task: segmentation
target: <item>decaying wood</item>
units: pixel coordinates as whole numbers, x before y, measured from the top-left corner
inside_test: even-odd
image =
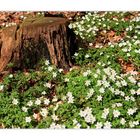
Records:
[[[15,63],[14,64],[18,67],[24,68],[25,67],[30,67],[37,64],[41,58],[49,59],[51,62],[53,64],[64,69],[69,67],[72,65],[71,58],[71,51],[75,49],[74,45],[72,47],[71,42],[72,40],[74,44],[75,40],[71,35],[72,32],[68,28],[68,20],[64,18],[50,17],[43,17],[41,18],[34,18],[25,20],[22,24],[2,29],[0,35],[0,72],[2,72],[6,67],[9,62]]]

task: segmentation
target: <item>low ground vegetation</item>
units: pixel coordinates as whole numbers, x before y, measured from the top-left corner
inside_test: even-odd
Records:
[[[140,83],[139,79],[140,71],[140,30],[140,13],[118,12],[93,12],[87,14],[81,18],[77,19],[77,21],[70,24],[69,27],[74,30],[75,34],[84,40],[88,46],[79,46],[79,50],[74,54],[73,58],[75,62],[75,65],[67,71],[56,67],[50,64],[49,60],[42,60],[40,63],[40,67],[36,70],[29,69],[28,71],[18,71],[9,74],[2,79],[0,83],[0,122],[1,128],[58,128],[102,128],[106,129],[111,128],[140,128]]]

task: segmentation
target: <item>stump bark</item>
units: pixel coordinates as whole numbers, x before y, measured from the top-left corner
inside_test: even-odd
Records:
[[[6,69],[7,64],[10,62],[14,63],[15,66],[21,68],[33,68],[40,60],[44,58],[50,60],[51,63],[55,65],[64,69],[68,68],[72,65],[71,56],[76,48],[74,44],[76,43],[75,40],[74,34],[72,32],[68,27],[68,20],[64,18],[54,17],[39,17],[41,18],[36,18],[26,19],[22,24],[15,26],[8,27],[1,30],[0,35],[0,72],[1,72]]]

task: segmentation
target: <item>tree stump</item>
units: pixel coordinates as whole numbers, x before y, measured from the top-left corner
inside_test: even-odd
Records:
[[[51,63],[55,65],[64,69],[65,69],[69,68],[72,64],[71,60],[71,56],[73,52],[75,49],[74,42],[75,44],[75,39],[72,32],[68,27],[68,20],[64,18],[54,17],[33,17],[35,18],[30,18],[25,20],[23,23],[18,25],[5,28],[1,30],[0,35],[0,72],[2,72],[6,67],[9,62],[13,62],[16,67],[23,68],[32,68],[43,58],[50,60]]]

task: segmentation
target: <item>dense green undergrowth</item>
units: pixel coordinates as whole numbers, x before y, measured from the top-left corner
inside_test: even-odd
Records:
[[[12,73],[6,76],[0,84],[0,124],[2,128],[140,128],[140,84],[139,80],[140,54],[140,49],[139,32],[134,28],[139,24],[138,20],[138,16],[131,19],[132,21],[130,25],[122,20],[130,13],[107,13],[103,15],[96,13],[88,13],[82,20],[78,19],[77,23],[72,23],[73,30],[89,43],[90,48],[80,48],[73,57],[76,66],[71,68],[67,73],[62,69],[57,68],[50,64],[48,60],[42,61],[39,71],[34,70],[30,70],[27,72],[17,71],[16,73]],[[121,31],[133,25],[133,34],[128,30],[128,34],[124,38],[114,42],[109,41],[105,45],[97,47],[95,41],[96,35],[90,36],[87,28],[95,28],[92,24],[100,24],[96,28],[105,30],[105,24],[108,28],[108,30],[114,30]],[[111,17],[112,15],[118,19],[119,25],[118,27],[115,20],[114,22]],[[82,26],[83,31],[79,30],[79,26]]]

